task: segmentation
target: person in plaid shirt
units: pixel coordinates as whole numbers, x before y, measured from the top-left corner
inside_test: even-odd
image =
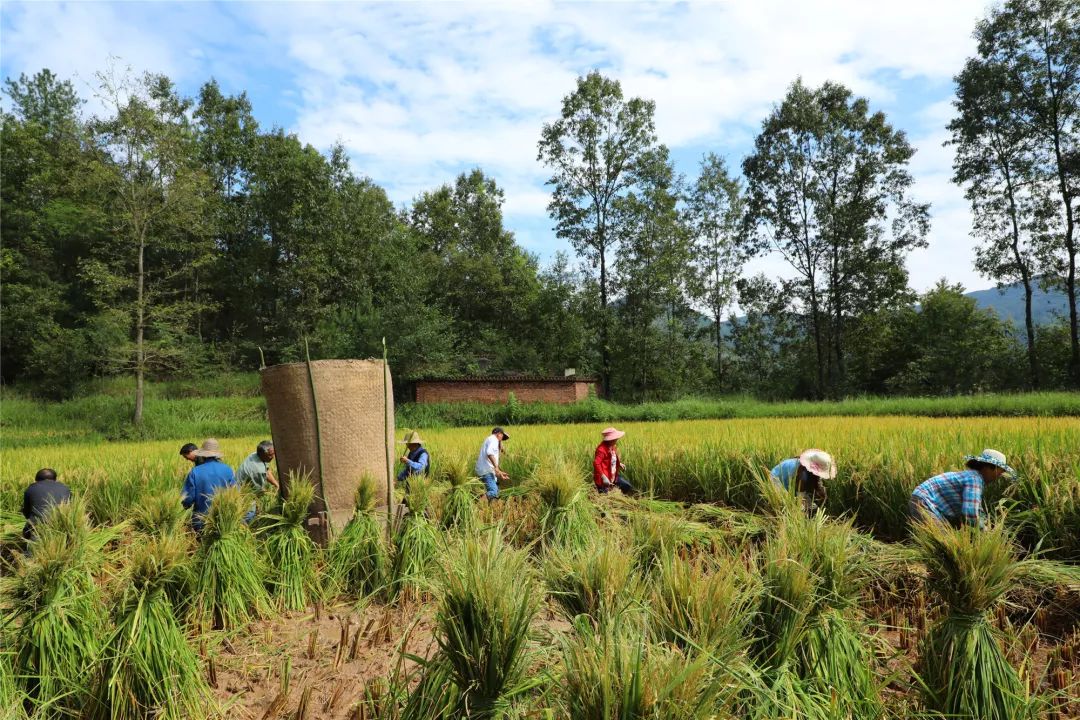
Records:
[[[955,526],[967,525],[982,527],[983,521],[982,497],[985,485],[996,481],[1003,475],[1015,476],[1015,471],[1007,464],[1005,455],[994,449],[986,449],[979,455],[970,455],[965,457],[966,470],[943,473],[928,479],[915,488],[909,502],[909,513],[915,522],[930,519]]]

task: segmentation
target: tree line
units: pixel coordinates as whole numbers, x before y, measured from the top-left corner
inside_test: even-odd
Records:
[[[618,81],[595,72],[579,79],[555,120],[541,127],[537,159],[550,173],[550,216],[575,256],[559,253],[546,266],[519,245],[502,220],[503,191],[477,168],[396,208],[382,188],[353,169],[341,145],[322,153],[281,129],[260,127],[245,94],[226,95],[212,79],[193,97],[184,97],[165,76],[106,73],[98,78],[95,113],[87,118],[72,84],[48,72],[7,80],[2,125],[2,377],[51,397],[71,396],[90,377],[123,373],[135,378],[135,420],[141,417],[144,380],[316,357],[381,356],[383,336],[396,377],[511,371],[560,374],[565,366],[598,375],[608,395],[625,401],[741,391],[767,397],[838,397],[858,393],[943,394],[987,390],[1080,386],[1076,293],[1076,196],[1080,188],[1080,9],[1072,0],[1010,0],[977,25],[978,52],[956,77],[956,119],[948,126],[956,153],[955,177],[972,205],[977,269],[1001,284],[1020,282],[1028,304],[1024,328],[1015,328],[944,282],[919,297],[909,288],[905,256],[925,244],[931,221],[908,168],[915,149],[887,117],[837,82],[810,88],[798,79],[765,120],[738,174],[717,154],[705,155],[694,178],[679,175],[655,128],[653,101],[625,96]],[[1064,290],[1069,316],[1045,327],[1034,324],[1030,298],[1038,285]],[[768,252],[790,265],[789,280],[743,275],[744,263]]]

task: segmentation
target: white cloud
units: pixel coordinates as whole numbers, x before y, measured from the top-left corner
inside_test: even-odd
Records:
[[[942,128],[950,114],[949,80],[973,49],[970,33],[985,9],[985,0],[914,0],[886,5],[858,0],[728,2],[664,4],[631,3],[277,3],[209,5],[100,4],[4,5],[4,68],[9,71],[48,65],[64,75],[84,72],[112,53],[132,64],[196,83],[212,74],[241,91],[249,82],[270,83],[300,138],[323,148],[339,140],[348,147],[357,168],[385,186],[400,203],[472,166],[481,165],[506,189],[508,221],[532,228],[527,241],[534,250],[552,251],[561,243],[536,231],[546,212],[545,171],[536,161],[536,143],[542,123],[553,118],[577,77],[595,67],[621,81],[626,93],[655,99],[660,140],[696,155],[714,149],[736,166],[758,124],[798,75],[811,84],[834,79],[890,109],[894,123],[908,130],[920,150],[913,165],[919,198],[934,203],[932,247],[911,257],[913,284],[924,289],[942,272],[972,284],[968,213],[960,191],[949,183],[951,157],[940,146]]]

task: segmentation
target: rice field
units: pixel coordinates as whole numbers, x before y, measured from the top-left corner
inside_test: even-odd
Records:
[[[361,486],[352,519],[329,548],[316,548],[301,529],[310,485],[283,501],[262,499],[255,523],[242,522],[253,499],[233,491],[218,494],[201,540],[188,531],[177,493],[188,464],[176,454],[181,441],[50,446],[6,451],[0,459],[0,518],[3,522],[0,598],[0,707],[5,718],[91,717],[96,718],[682,718],[1075,718],[1080,710],[1080,418],[824,418],[630,423],[619,447],[639,496],[596,495],[588,479],[599,426],[511,426],[502,464],[511,477],[499,502],[488,504],[470,470],[487,427],[422,432],[433,459],[431,479],[410,485],[409,508],[388,533],[370,486]],[[1003,450],[1022,478],[987,495],[993,520],[985,532],[924,527],[912,536],[904,512],[914,485],[986,447]],[[832,452],[839,466],[824,512],[808,518],[765,478],[771,465],[812,445]],[[21,490],[41,466],[52,466],[77,495],[44,525],[30,555],[17,551]],[[220,438],[228,462],[239,463],[262,437]]]

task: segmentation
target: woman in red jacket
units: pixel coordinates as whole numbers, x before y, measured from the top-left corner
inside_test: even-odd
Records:
[[[621,475],[624,466],[619,457],[617,449],[617,441],[626,434],[610,426],[602,431],[602,441],[595,450],[593,469],[594,475],[594,483],[599,493],[606,493],[613,487],[617,487],[625,494],[632,494],[635,490]]]

